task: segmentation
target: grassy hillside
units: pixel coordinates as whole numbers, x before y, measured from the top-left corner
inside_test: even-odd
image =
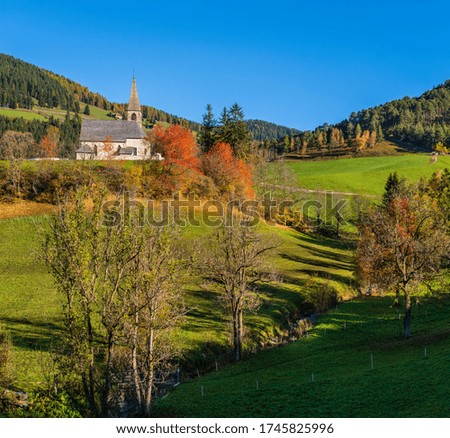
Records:
[[[425,154],[404,154],[399,156],[355,158],[320,161],[292,161],[287,163],[296,176],[296,181],[292,184],[304,188],[378,195],[382,194],[387,177],[391,173],[397,171],[400,176],[416,181],[423,177],[430,177],[434,171],[439,169],[450,168],[450,156],[440,156],[436,164],[430,164],[430,156]]]
[[[22,109],[14,109],[0,108],[0,115],[2,115],[11,118],[16,118],[21,117],[27,120],[38,120],[43,121],[47,120],[51,117],[61,120],[65,118],[67,111],[59,108],[49,108],[34,106],[32,110]],[[83,115],[83,111],[85,106],[84,103],[81,107],[81,113],[79,114],[82,119],[111,120],[115,120],[107,115],[108,111],[95,107],[90,107],[90,116]],[[70,116],[73,117],[75,113],[70,111]]]
[[[450,411],[450,383],[448,378],[449,368],[450,334],[448,323],[448,305],[429,302],[419,307],[414,306],[412,340],[404,341],[399,336],[401,322],[398,318],[398,309],[391,308],[392,299],[374,297],[347,302],[334,311],[320,317],[318,323],[308,337],[282,347],[260,353],[239,364],[225,367],[217,372],[181,385],[157,404],[156,416],[197,417],[370,417],[447,417]],[[371,370],[371,354],[375,368]]]
[[[38,120],[43,121],[47,119],[44,115],[40,114],[35,111],[23,109],[12,109],[0,108],[0,116],[5,116],[11,118],[19,118],[21,117],[26,120],[33,120],[37,119]]]
[[[11,332],[15,348],[15,357],[17,365],[17,377],[16,386],[21,389],[30,390],[38,388],[42,382],[41,359],[47,357],[53,344],[57,344],[61,331],[61,302],[50,277],[41,262],[36,259],[38,244],[38,233],[44,224],[43,216],[27,218],[5,219],[0,221],[0,310],[0,320]],[[328,279],[342,290],[346,289],[352,274],[352,253],[348,248],[333,240],[307,236],[279,227],[272,230],[284,241],[274,262],[285,277],[283,283],[264,288],[261,292],[263,304],[258,314],[249,316],[248,325],[252,330],[254,342],[278,336],[285,315],[302,303],[301,286],[310,275]],[[187,287],[186,301],[190,309],[185,325],[179,334],[180,341],[186,348],[184,363],[189,367],[190,360],[201,360],[204,367],[213,366],[216,354],[222,353],[228,340],[227,325],[218,307],[215,293],[202,289],[200,279],[193,279]],[[207,230],[199,228],[187,231],[190,239],[203,235]],[[198,352],[206,347],[211,355],[203,356]]]

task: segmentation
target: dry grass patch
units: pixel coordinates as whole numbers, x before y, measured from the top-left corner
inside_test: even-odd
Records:
[[[55,211],[55,206],[50,204],[33,202],[31,201],[21,201],[13,203],[0,203],[0,219],[4,219],[29,216],[42,215],[50,214]]]

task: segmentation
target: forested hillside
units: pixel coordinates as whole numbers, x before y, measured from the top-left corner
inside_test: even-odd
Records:
[[[287,133],[277,140],[271,140],[265,139],[264,146],[275,154],[283,154],[287,153],[296,154],[303,158],[312,158],[328,156],[357,155],[366,149],[370,150],[387,140],[408,148],[434,150],[445,153],[450,145],[450,79],[442,84],[416,98],[405,97],[382,105],[352,113],[348,118],[335,125],[324,124],[314,130],[304,131],[295,134]]]
[[[381,135],[416,145],[430,148],[440,141],[450,146],[450,79],[446,82],[424,93],[420,97],[414,98],[407,97],[351,114],[349,118],[336,126],[351,136],[359,123],[362,130],[377,131],[377,135]]]
[[[292,128],[261,120],[254,119],[250,119],[246,121],[247,127],[252,134],[254,139],[258,141],[262,141],[268,139],[278,139],[282,138],[286,136],[292,136],[300,134],[300,130]]]
[[[8,55],[0,54],[0,108],[14,109],[19,108],[31,110],[38,108],[62,109],[78,114],[85,104],[105,110],[112,118],[116,113],[124,116],[127,107],[126,103],[113,103],[98,93],[94,93],[84,86],[65,77],[46,70]],[[260,120],[248,120],[246,122],[254,140],[277,139],[286,136],[298,134],[298,130],[293,129]],[[37,142],[41,140],[49,125],[55,125],[55,120],[41,121],[33,120],[32,122],[21,120],[11,121],[12,117],[0,117],[0,136],[8,129],[31,132]],[[187,125],[192,131],[199,131],[201,125],[197,123],[146,105],[142,105],[144,124],[150,126],[158,122]]]

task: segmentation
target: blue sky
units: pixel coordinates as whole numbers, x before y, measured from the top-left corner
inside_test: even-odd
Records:
[[[450,34],[448,28],[450,2],[446,1],[314,1],[310,0],[246,1],[227,0],[222,2],[201,0],[181,1],[52,1],[0,0],[1,27],[0,52],[6,53],[68,77],[99,92],[112,101],[124,102],[128,100],[131,78],[134,70],[141,102],[199,122],[207,103],[211,103],[216,113],[237,101],[242,105],[247,118],[257,118],[301,129],[311,129],[324,122],[337,123],[354,111],[408,95],[413,97],[450,78]]]

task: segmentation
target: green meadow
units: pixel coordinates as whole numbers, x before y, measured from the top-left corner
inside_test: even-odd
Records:
[[[347,158],[322,161],[288,161],[287,163],[295,176],[292,186],[315,190],[324,190],[375,195],[381,195],[388,175],[397,171],[400,177],[405,177],[412,181],[417,181],[423,177],[430,177],[436,170],[450,168],[450,156],[440,156],[435,164],[430,164],[430,156],[425,154],[404,154],[392,156],[380,157]]]
[[[0,108],[0,116],[5,116],[11,118],[19,118],[21,117],[26,120],[32,120],[36,119],[41,121],[45,121],[47,119],[45,116],[38,113],[34,111],[22,109],[12,109]]]
[[[60,339],[62,326],[61,322],[62,298],[57,292],[51,277],[37,256],[39,245],[39,235],[45,227],[45,216],[1,220],[0,233],[0,321],[11,332],[15,349],[16,373],[16,387],[25,390],[37,390],[42,384],[42,364]],[[264,226],[264,232],[272,232],[278,236],[282,243],[273,261],[282,276],[282,282],[261,288],[262,307],[258,313],[248,315],[247,322],[252,335],[247,343],[249,348],[256,344],[279,336],[284,328],[285,316],[299,307],[303,300],[301,287],[310,275],[333,282],[343,293],[347,291],[351,281],[353,265],[352,251],[344,245],[334,240],[300,234],[286,228]],[[204,288],[201,279],[193,277],[186,287],[186,303],[189,309],[185,324],[177,334],[180,344],[185,348],[182,361],[188,372],[193,367],[212,367],[221,354],[227,351],[228,334],[227,321],[220,310],[216,293]],[[209,231],[204,227],[187,230],[187,241],[204,236]]]
[[[157,403],[155,415],[171,417],[284,417],[302,418],[333,417],[448,417],[450,410],[450,382],[448,378],[450,367],[450,332],[448,324],[448,303],[425,302],[413,309],[412,338],[406,342],[400,335],[402,322],[398,317],[399,309],[391,307],[392,297],[368,297],[345,302],[336,309],[322,315],[309,335],[293,343],[253,355],[241,363],[222,367],[206,375],[180,385]]]

